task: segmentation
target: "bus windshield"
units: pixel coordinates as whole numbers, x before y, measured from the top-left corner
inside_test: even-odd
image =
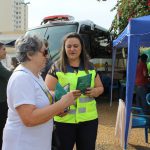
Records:
[[[77,25],[64,25],[62,26],[57,26],[49,27],[46,33],[45,38],[48,40],[50,53],[53,58],[54,56],[53,60],[55,58],[56,60],[59,56],[60,50],[62,46],[63,39],[65,35],[71,32],[76,32],[77,30]]]
[[[49,47],[49,51],[51,56],[53,60],[57,60],[59,58],[60,50],[62,45],[63,39],[65,35],[71,32],[76,32],[77,30],[77,26],[78,28],[77,24],[68,24],[70,25],[66,24],[67,25],[62,24],[64,25],[47,26],[42,28],[36,28],[28,31],[26,34],[32,35],[36,35],[40,37],[48,40]]]

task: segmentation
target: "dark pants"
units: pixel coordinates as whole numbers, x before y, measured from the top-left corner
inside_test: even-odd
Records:
[[[95,144],[97,135],[98,123],[98,119],[94,119],[96,120],[88,121],[76,124],[62,123],[55,122],[56,128],[56,132],[59,138],[60,142],[60,149],[63,150],[72,150],[74,146],[75,142],[77,150],[95,150]]]
[[[7,113],[8,107],[7,106],[7,102],[0,102],[0,150],[2,146],[2,139],[3,133],[3,129],[5,125],[7,117]]]
[[[145,86],[136,86],[136,105],[139,107],[143,108],[143,110],[146,114],[147,113],[149,108],[148,109],[148,105],[146,99],[147,87]]]

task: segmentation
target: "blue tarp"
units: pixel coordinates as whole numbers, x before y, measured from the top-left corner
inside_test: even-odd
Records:
[[[125,121],[125,133],[124,137],[125,141],[124,146],[124,150],[128,149],[127,148],[127,142],[129,125],[131,109],[133,96],[133,92],[135,81],[136,70],[137,60],[140,46],[141,47],[150,47],[150,15],[146,16],[145,16],[137,18],[132,18],[129,22],[127,26],[123,32],[121,33],[117,39],[113,41],[114,54],[117,48],[128,48],[127,65],[127,74],[126,93],[126,97],[125,102],[126,102]],[[114,70],[113,68],[112,70]]]

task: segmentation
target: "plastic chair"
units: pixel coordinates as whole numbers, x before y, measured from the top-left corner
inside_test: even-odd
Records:
[[[133,118],[132,119],[132,128],[145,128],[145,142],[148,143],[148,130],[150,127],[150,115],[145,115],[143,109],[139,107],[132,107]],[[146,100],[148,105],[150,105],[150,94],[149,92],[146,96]]]
[[[104,87],[104,91],[107,92],[108,92],[109,96],[110,99],[111,95],[111,78],[110,77],[105,75],[101,75],[101,79]],[[114,80],[113,83],[113,87],[112,88],[113,90],[116,89],[118,90],[117,93],[118,91],[117,95],[118,93],[117,97],[118,95],[118,100],[119,98],[119,87],[120,89],[119,85],[119,81],[118,80]]]
[[[145,115],[142,108],[138,107],[132,107],[132,128],[144,128],[145,130],[145,142],[148,143],[148,130],[150,126],[150,116],[149,115]]]
[[[150,105],[150,94],[149,92],[146,96],[146,100],[148,105]]]

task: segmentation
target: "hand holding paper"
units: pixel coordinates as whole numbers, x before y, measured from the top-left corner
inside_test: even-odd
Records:
[[[86,89],[90,87],[91,86],[91,82],[92,74],[89,74],[84,76],[78,77],[77,85],[76,89],[81,91],[82,94],[85,94]]]
[[[57,82],[55,90],[55,102],[56,102],[62,98],[62,96],[64,96],[63,100],[65,97],[64,95],[68,94],[67,93],[70,89],[70,85],[68,84],[64,87],[61,86],[59,82]],[[70,107],[67,107],[64,111],[64,112],[68,112],[70,109]]]
[[[69,87],[66,87],[66,90],[65,87],[62,87],[59,82],[57,82],[55,90],[55,101],[56,101],[60,100],[63,95],[67,94],[68,90],[69,92]],[[69,85],[70,84],[66,85],[69,86]]]

